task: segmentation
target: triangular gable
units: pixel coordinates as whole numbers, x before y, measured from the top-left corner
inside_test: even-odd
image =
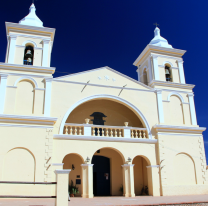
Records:
[[[106,66],[107,67],[103,67],[95,69],[85,71],[67,75],[62,76],[54,78],[54,80],[70,81],[87,83],[91,84],[95,84],[113,86],[117,86],[122,87],[126,85],[126,87],[134,88],[138,88],[147,89],[147,90],[152,89],[152,88],[134,79],[115,70],[111,68]]]

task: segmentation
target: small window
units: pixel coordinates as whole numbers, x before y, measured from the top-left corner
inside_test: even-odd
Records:
[[[25,47],[24,56],[24,60],[23,64],[26,65],[33,65],[33,62],[34,50],[32,46],[27,46]]]
[[[171,73],[170,67],[169,66],[165,66],[165,73],[166,81],[168,81],[172,82]]]

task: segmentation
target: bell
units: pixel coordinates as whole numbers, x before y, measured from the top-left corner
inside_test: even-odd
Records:
[[[26,54],[24,55],[27,57],[32,57],[32,53],[31,50],[27,50]]]
[[[165,74],[170,74],[169,69],[165,69]]]

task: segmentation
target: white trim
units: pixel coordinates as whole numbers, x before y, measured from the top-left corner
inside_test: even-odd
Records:
[[[173,96],[177,96],[181,101],[183,103],[184,103],[184,99],[183,98],[180,94],[175,92],[171,92],[171,94],[170,92],[167,98],[167,101],[170,101],[170,98],[173,94]]]
[[[0,101],[1,99],[0,104],[0,114],[3,114],[5,105],[6,93],[7,83],[7,79],[8,75],[6,74],[1,74],[0,89]]]
[[[16,42],[16,37],[12,36],[10,36],[9,45],[8,61],[8,63],[13,64],[14,64],[15,53],[16,47],[15,48]]]
[[[146,166],[146,168],[159,168],[161,166],[159,165],[149,165],[151,166]]]
[[[171,65],[171,69],[173,66],[173,64],[172,63],[168,61],[164,61],[163,64],[164,68],[166,63],[167,64]]]
[[[53,126],[41,126],[37,125],[39,126],[35,125],[29,125],[15,124],[1,124],[0,122],[0,127],[19,127],[23,128],[21,127],[30,128],[39,128],[44,129],[42,128],[47,129],[49,129],[47,128],[53,129]]]
[[[135,106],[126,100],[116,96],[103,94],[98,94],[100,95],[93,95],[80,100],[71,106],[65,114],[62,120],[59,131],[59,134],[63,134],[63,132],[64,126],[68,117],[73,110],[80,105],[86,102],[91,100],[103,98],[107,99],[114,100],[118,101],[128,106],[134,110],[139,116],[140,120],[142,120],[144,124],[147,129],[148,135],[150,140],[151,138],[152,140],[152,136],[151,129],[145,117],[139,109]]]
[[[81,164],[82,167],[88,166],[92,166],[91,167],[95,164]]]
[[[73,74],[63,76],[54,78],[54,82],[55,81],[66,78],[73,76],[80,75],[80,74],[84,74],[92,72],[101,70],[105,69],[110,70],[110,71],[115,73],[134,82],[146,88],[151,90],[152,88],[132,78],[117,71],[107,66],[105,67],[103,67],[90,70],[84,71],[85,72],[80,72]],[[95,84],[90,84],[93,85],[97,85]],[[124,87],[120,87],[118,88],[122,88]],[[109,86],[107,87],[112,87],[110,86]],[[70,82],[69,80],[68,82]]]
[[[188,92],[180,90],[173,90],[169,89],[171,90],[167,89],[161,89],[161,91],[174,92],[178,93],[178,92],[187,94],[191,92]]]
[[[7,86],[7,88],[17,88],[17,86]]]
[[[154,72],[154,78],[155,80],[159,80],[160,79],[159,75],[158,64],[158,58],[159,57],[152,55],[153,66]]]
[[[34,47],[34,51],[35,49],[38,50],[44,50],[40,47]],[[16,45],[16,47],[21,48],[25,48],[25,46],[20,45]]]
[[[123,164],[125,165],[120,165],[123,167],[134,167],[135,164]]]
[[[32,82],[33,82],[33,83],[36,89],[37,87],[38,89],[38,85],[36,81],[34,81],[36,80],[32,78],[27,76],[23,76],[25,77],[21,77],[16,80],[14,84],[15,87],[17,87],[17,85],[20,81],[24,80],[28,80]]]
[[[51,117],[37,116],[29,116],[17,115],[1,114],[0,115],[0,122],[3,122],[8,123],[8,122],[24,124],[36,124],[45,125],[49,125],[53,126],[57,120],[58,118]]]
[[[190,107],[191,119],[192,125],[197,125],[196,113],[195,109],[194,98],[194,94],[192,93],[188,93],[189,103]]]
[[[164,123],[164,114],[162,100],[162,91],[161,90],[157,90],[155,91],[157,98],[157,103],[158,113],[159,123]]]
[[[44,102],[44,116],[50,116],[51,106],[51,100],[52,84],[52,78],[46,78],[45,81],[45,95],[44,99],[45,97]]]
[[[171,65],[171,69],[177,69],[178,70],[180,68],[176,67],[172,67]],[[158,67],[160,67],[164,68],[164,65],[158,65]]]
[[[110,137],[99,137],[93,136],[75,135],[68,135],[58,134],[60,135],[55,135],[54,134],[53,139],[68,140],[74,140],[91,141],[114,142],[120,142],[137,143],[142,143],[155,144],[159,141],[156,139],[146,139],[132,138],[128,138]]]
[[[23,46],[25,47],[27,43],[30,43],[34,46],[32,47],[37,47],[37,45],[34,41],[30,40],[27,40],[23,42],[22,45]]]
[[[28,74],[20,73],[18,73],[14,72],[16,73],[12,73],[6,72],[7,73],[1,72],[0,71],[0,75],[3,74],[5,74],[11,76],[26,76],[27,78]],[[44,75],[39,75],[31,74],[29,75],[34,77],[41,78],[46,78],[47,77],[48,79],[48,76]]]
[[[111,86],[99,84],[86,83],[82,82],[69,81],[63,80],[58,80],[54,78],[52,81],[56,82],[67,83],[74,84],[78,84],[92,86],[101,87],[110,88],[127,90],[141,91],[144,92],[155,92],[155,90],[154,89],[150,87],[148,88],[149,90],[135,88],[123,87],[115,86]],[[141,83],[144,86],[145,88],[145,84]]]
[[[201,135],[199,134],[191,134],[177,133],[170,133],[166,132],[168,133],[164,132],[158,132],[157,135],[167,135],[180,136],[190,136],[201,137]]]
[[[54,172],[54,173],[59,174],[69,174],[71,171],[71,169],[56,169]]]
[[[14,64],[4,63],[0,62],[0,69],[11,70],[16,72],[17,71],[35,72],[41,73],[52,74],[54,73],[56,68],[52,67],[48,67],[36,66],[30,65]],[[15,76],[15,73],[14,74]]]
[[[45,88],[34,88],[34,90],[40,90],[45,91]]]
[[[181,84],[187,84],[185,82],[185,78],[183,65],[183,61],[181,60],[177,60],[179,69],[179,73],[180,81]]]
[[[53,163],[50,165],[55,166],[63,166],[65,164],[63,163]]]

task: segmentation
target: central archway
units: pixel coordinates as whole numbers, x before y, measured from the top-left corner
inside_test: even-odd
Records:
[[[73,110],[80,105],[89,101],[99,99],[104,99],[114,101],[119,103],[122,104],[127,107],[135,113],[135,114],[140,120],[145,128],[147,128],[147,132],[148,132],[149,139],[152,139],[152,135],[150,127],[146,119],[142,113],[136,106],[125,100],[119,97],[111,95],[101,94],[99,95],[95,95],[87,97],[81,100],[76,103],[71,107],[68,110],[65,114],[62,120],[60,127],[59,134],[63,134],[64,126],[66,122],[66,121]]]
[[[124,158],[122,154],[120,152],[113,148],[101,148],[103,149],[98,149],[94,154],[92,158],[93,170],[93,190],[94,196],[122,196],[123,194],[122,188],[123,186],[123,179],[122,166],[124,163]]]

